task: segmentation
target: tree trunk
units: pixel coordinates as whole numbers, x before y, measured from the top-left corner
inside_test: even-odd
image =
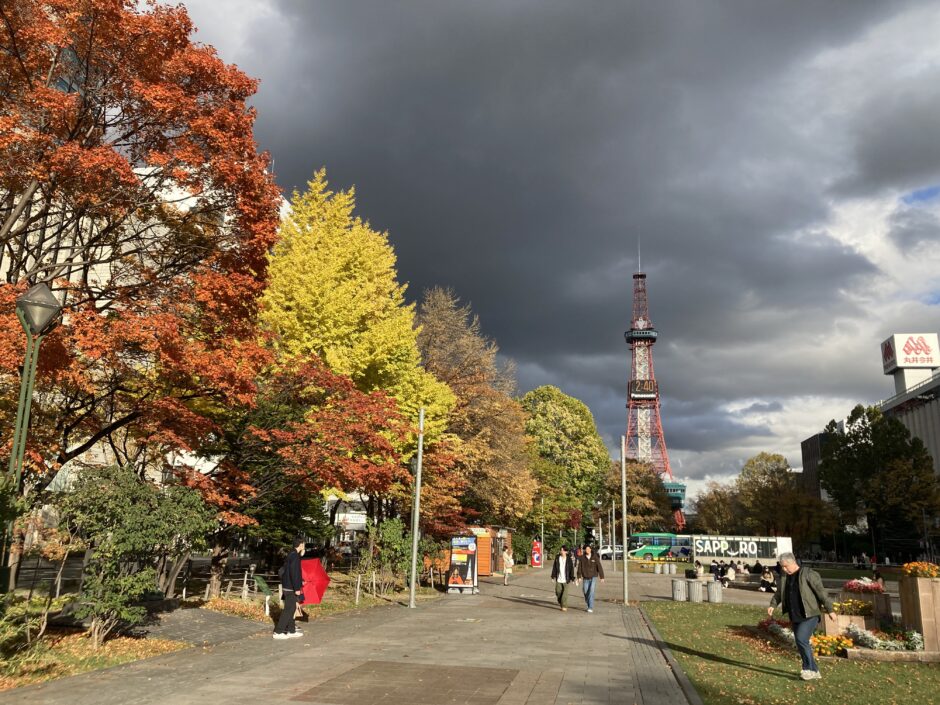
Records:
[[[228,558],[227,545],[227,534],[218,534],[213,545],[210,560],[210,572],[209,593],[210,597],[219,597],[221,594],[222,582]]]
[[[176,581],[181,571],[189,559],[191,554],[188,552],[178,558],[170,567],[166,582],[162,589],[165,597],[169,598],[173,598],[175,594],[175,589]]]

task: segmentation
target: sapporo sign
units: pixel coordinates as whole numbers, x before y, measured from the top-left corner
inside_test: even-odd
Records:
[[[693,541],[693,549],[696,557],[703,556],[720,558],[775,559],[780,552],[791,550],[791,540],[787,537],[743,537],[721,536],[694,536]]]

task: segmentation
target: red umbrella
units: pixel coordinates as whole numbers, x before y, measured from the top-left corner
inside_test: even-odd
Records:
[[[303,590],[304,600],[299,604],[320,604],[323,596],[331,580],[323,567],[319,558],[313,558],[311,559],[302,559],[301,564],[303,583]]]

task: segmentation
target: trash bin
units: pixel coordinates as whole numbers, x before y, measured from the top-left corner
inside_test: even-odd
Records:
[[[703,602],[703,598],[702,583],[696,579],[696,580],[686,580],[689,596],[689,601],[695,603],[699,603]]]
[[[722,584],[719,582],[710,582],[706,584],[708,600],[711,603],[722,603]]]
[[[687,601],[687,585],[686,580],[680,579],[672,579],[672,590],[673,600],[683,602]]]
[[[662,564],[658,563],[654,565],[654,574],[662,574],[662,568],[663,568]]]

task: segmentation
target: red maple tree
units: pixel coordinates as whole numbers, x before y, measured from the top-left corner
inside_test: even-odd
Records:
[[[43,488],[63,464],[93,450],[107,449],[110,461],[144,466],[158,461],[163,448],[196,449],[211,430],[218,410],[254,401],[257,375],[271,359],[256,336],[255,307],[266,278],[266,254],[276,238],[280,197],[251,135],[255,114],[246,104],[258,84],[235,67],[224,63],[212,48],[192,42],[193,27],[184,8],[127,0],[20,0],[0,5],[0,267],[6,282],[0,293],[0,395],[14,400],[24,340],[13,313],[13,297],[31,283],[47,281],[65,303],[64,323],[43,345],[30,443],[31,470],[26,483]],[[2,404],[2,427],[10,429],[14,403]]]

